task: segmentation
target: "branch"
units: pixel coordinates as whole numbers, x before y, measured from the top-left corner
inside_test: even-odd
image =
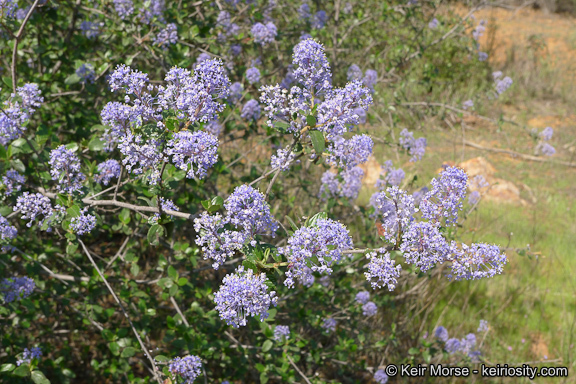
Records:
[[[541,157],[523,154],[509,150],[495,148],[485,147],[475,143],[465,140],[464,141],[465,145],[478,149],[483,150],[499,153],[503,153],[508,154],[512,156],[521,158],[527,160],[538,162],[547,163],[553,163],[570,167],[576,167],[576,163],[572,163],[564,161],[556,160],[549,160]]]
[[[310,381],[298,367],[294,362],[289,355],[286,355],[290,363],[295,369],[304,379],[307,382],[305,383],[311,384],[311,382]]]
[[[134,326],[129,316],[121,302],[94,261],[90,253],[83,242],[80,239],[79,241],[85,253],[103,281],[114,298],[117,303],[120,307],[124,315],[128,321],[139,343],[142,350],[152,365],[153,373],[157,382],[160,384],[163,382],[157,372],[156,366],[153,358],[152,358]]]
[[[13,47],[12,60],[11,70],[12,80],[13,92],[16,92],[16,86],[17,82],[16,73],[16,66],[17,50],[20,38],[23,36],[24,29],[34,10],[37,6],[40,0],[35,0],[35,1],[29,10],[21,25],[19,30],[15,37],[14,48]]]

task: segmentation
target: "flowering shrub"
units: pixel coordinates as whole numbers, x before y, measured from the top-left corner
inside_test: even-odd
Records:
[[[440,84],[469,82],[468,68],[488,68],[474,59],[449,64],[421,49],[473,51],[482,25],[470,36],[449,44],[435,39],[448,24],[466,31],[461,19],[430,19],[428,6],[399,2],[400,14],[384,2],[347,2],[338,7],[321,2],[239,1],[204,3],[123,0],[93,1],[86,4],[0,1],[5,38],[1,44],[4,88],[1,93],[0,138],[2,264],[0,321],[5,330],[0,372],[11,382],[135,382],[288,382],[319,369],[326,380],[339,377],[387,383],[379,354],[391,345],[398,360],[404,358],[411,329],[399,329],[401,311],[389,306],[398,291],[406,291],[430,276],[456,280],[490,278],[503,272],[507,259],[497,244],[462,244],[457,234],[469,179],[462,169],[451,167],[417,189],[406,172],[387,161],[369,205],[357,206],[366,163],[382,141],[397,147],[408,162],[417,163],[426,157],[426,134],[402,129],[383,140],[371,125],[375,118],[370,109],[379,104],[394,112],[406,80],[388,84],[392,66],[408,78],[422,75],[423,62],[434,62]],[[480,359],[473,338],[451,339],[442,331],[437,338],[452,356]],[[509,77],[477,78],[488,98],[505,92],[513,83]],[[368,44],[362,56],[342,56],[340,52],[355,50],[359,38],[391,42],[391,49]],[[540,153],[550,155],[551,130],[536,135]],[[383,342],[374,327],[385,327],[388,337]],[[367,13],[380,14],[381,18],[359,22]],[[395,313],[383,321],[384,311]],[[407,20],[419,28],[403,26]]]

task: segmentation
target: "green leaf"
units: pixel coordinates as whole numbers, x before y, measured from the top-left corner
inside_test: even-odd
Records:
[[[201,202],[202,206],[207,210],[210,208],[211,204],[210,200],[204,200],[202,201]]]
[[[163,355],[158,355],[157,357],[156,355],[154,359],[159,362],[167,362],[171,360],[171,359]]]
[[[0,372],[10,372],[12,371],[17,367],[13,364],[8,363],[6,364],[2,364],[0,367]]]
[[[80,216],[81,213],[80,208],[78,205],[73,205],[73,206],[69,208],[66,210],[67,216],[68,220],[69,219]]]
[[[317,122],[316,117],[312,115],[308,115],[307,117],[306,115],[306,121],[309,126],[313,128],[314,127],[316,126]]]
[[[272,347],[273,345],[272,341],[268,340],[267,340],[263,343],[262,350],[265,353],[269,351]]]
[[[177,282],[178,286],[183,286],[187,284],[188,282],[188,280],[186,278],[182,277],[180,278],[179,278]]]
[[[50,382],[41,371],[37,370],[33,371],[32,370],[31,375],[32,381],[37,384],[50,384]]]
[[[78,143],[73,142],[65,145],[66,149],[73,151],[71,152],[76,152],[79,148],[79,147]]]
[[[408,352],[411,355],[415,355],[419,353],[419,349],[417,348],[410,348]]]
[[[76,250],[78,249],[78,245],[77,244],[69,243],[66,248],[66,252],[68,255],[72,255],[75,254]]]
[[[178,273],[176,269],[172,266],[170,265],[168,268],[167,272],[169,277],[173,279],[175,281],[177,281],[178,277]]]
[[[99,136],[94,136],[90,142],[89,141],[88,148],[92,151],[102,151],[104,148],[104,143],[100,138]]]
[[[306,226],[314,226],[319,219],[327,219],[327,213],[325,212],[321,212],[317,213],[313,216],[307,220]]]
[[[266,384],[268,381],[268,376],[266,372],[262,372],[260,375],[260,383],[262,384]]]
[[[309,132],[313,146],[315,150],[317,155],[319,155],[323,153],[325,149],[325,141],[323,133],[319,131],[315,130],[316,131],[311,131]]]
[[[13,375],[23,377],[30,375],[29,365],[28,364],[25,364],[21,365],[13,371]]]
[[[223,197],[217,196],[213,198],[212,197],[211,204],[214,206],[219,205],[217,206],[222,206],[224,203]]]
[[[285,216],[288,222],[294,231],[297,231],[298,229],[298,227],[295,223],[289,216]]]
[[[120,347],[118,343],[116,342],[110,342],[108,346],[113,355],[118,356],[120,353]]]
[[[121,354],[121,357],[126,358],[131,357],[135,355],[136,349],[132,347],[128,347],[124,349]]]
[[[132,275],[135,277],[139,274],[140,268],[138,264],[137,263],[133,263],[131,266],[130,270]]]
[[[252,262],[248,260],[244,260],[242,263],[242,265],[246,268],[251,269],[255,272],[259,271],[258,270],[255,264]]]
[[[26,169],[24,165],[21,160],[17,159],[10,161],[11,166],[16,170],[21,173],[24,173]]]
[[[147,235],[147,238],[150,244],[155,245],[159,244],[159,239],[164,233],[164,229],[161,225],[157,224],[153,224],[150,228]]]
[[[174,132],[179,125],[179,123],[178,119],[172,117],[170,118],[165,119],[165,124],[167,129],[170,131]]]
[[[130,221],[130,210],[126,208],[123,208],[118,216],[120,220],[123,224],[128,224]]]
[[[72,85],[80,82],[81,78],[76,74],[74,73],[66,78],[65,80],[65,84],[68,85]]]

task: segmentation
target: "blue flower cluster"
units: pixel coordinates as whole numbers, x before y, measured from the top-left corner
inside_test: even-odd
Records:
[[[414,134],[406,129],[403,129],[400,134],[400,145],[412,156],[410,161],[415,162],[421,160],[424,155],[427,144],[427,140],[423,137],[416,139],[414,138]]]
[[[344,225],[336,221],[329,219],[318,219],[314,224],[307,227],[300,227],[288,240],[288,245],[279,249],[279,253],[284,255],[287,259],[289,264],[284,283],[287,287],[293,288],[295,283],[294,278],[303,283],[310,279],[313,271],[322,274],[330,274],[332,271],[332,265],[341,261],[343,256],[342,251],[353,248],[353,243],[348,231]]]
[[[343,170],[338,174],[333,173],[330,171],[326,171],[321,178],[322,183],[320,188],[319,195],[324,201],[330,198],[334,198],[343,197],[350,200],[355,200],[358,196],[362,185],[361,181],[364,176],[364,171],[358,167],[354,167],[352,168]]]
[[[25,277],[14,277],[12,278],[5,278],[1,280],[0,287],[0,292],[2,292],[6,303],[10,303],[17,300],[21,300],[31,295],[36,286],[34,282],[31,278]]]
[[[3,102],[2,114],[0,112],[0,144],[6,147],[13,141],[21,137],[26,130],[26,125],[34,112],[40,107],[44,100],[37,84],[32,83],[28,83],[16,89],[16,93],[11,94],[9,98]]]
[[[228,257],[232,257],[236,252],[242,249],[246,242],[250,242],[256,246],[255,236],[269,234],[273,236],[278,228],[278,224],[271,215],[269,206],[266,202],[262,193],[247,185],[243,185],[236,188],[224,203],[227,212],[225,216],[218,214],[212,216],[205,212],[200,217],[195,219],[194,229],[198,233],[196,244],[202,247],[205,259],[212,259],[215,270],[225,262]]]
[[[179,375],[184,380],[183,384],[192,384],[197,377],[201,375],[202,363],[199,357],[191,355],[193,356],[187,356],[183,358],[177,357],[169,362],[168,369],[176,381],[175,375]]]
[[[236,328],[247,325],[247,317],[259,316],[262,322],[268,317],[268,311],[271,305],[277,306],[277,299],[275,291],[268,292],[265,274],[256,274],[250,269],[245,270],[243,266],[239,266],[234,273],[226,275],[219,290],[215,295],[216,310],[218,311],[222,320]]]
[[[31,360],[34,359],[40,359],[42,355],[42,350],[38,347],[33,347],[29,349],[25,348],[21,359],[17,360],[17,366],[19,366],[23,364],[30,364]]]

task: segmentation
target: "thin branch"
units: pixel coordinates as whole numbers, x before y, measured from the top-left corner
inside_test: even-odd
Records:
[[[160,384],[162,384],[162,380],[158,374],[154,360],[151,355],[150,355],[139,334],[135,328],[127,312],[121,302],[93,259],[90,253],[84,243],[80,239],[79,241],[85,253],[101,278],[114,298],[117,303],[120,307],[125,317],[128,321],[139,343],[142,350],[148,359],[151,364],[156,381]]]
[[[305,375],[298,367],[294,362],[291,357],[287,354],[286,356],[288,359],[290,363],[295,369],[303,378],[306,382],[306,383],[311,384],[310,380],[305,376]]]
[[[483,150],[499,153],[503,153],[508,154],[512,156],[521,158],[527,160],[538,162],[547,163],[552,163],[566,166],[571,167],[576,167],[576,163],[572,163],[564,161],[546,159],[544,158],[520,153],[509,150],[495,148],[485,147],[475,143],[465,140],[464,143],[468,146],[478,149]]]
[[[170,299],[171,302],[174,306],[176,310],[180,316],[182,320],[187,327],[190,327],[190,325],[184,315],[174,298],[174,297],[171,296]]]
[[[16,76],[16,64],[17,52],[19,41],[23,34],[24,33],[24,29],[32,14],[35,9],[40,1],[41,0],[36,0],[30,8],[22,23],[18,32],[15,37],[14,48],[13,47],[12,59],[11,72],[12,78],[13,92],[16,92],[17,77]]]

